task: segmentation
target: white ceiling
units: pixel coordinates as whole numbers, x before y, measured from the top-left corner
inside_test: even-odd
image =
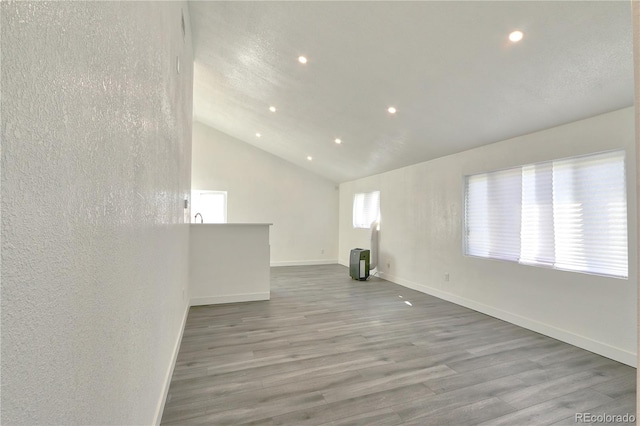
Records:
[[[194,119],[337,182],[352,180],[633,105],[633,71],[631,1],[598,2],[484,1],[462,2],[195,2],[189,3],[195,49]],[[524,40],[515,44],[508,41],[508,34],[516,28],[524,32]],[[308,57],[306,66],[297,61],[299,54]],[[395,116],[386,111],[391,104],[399,110]],[[270,105],[277,106],[277,113],[269,112]],[[334,144],[334,138],[342,138],[342,145]]]

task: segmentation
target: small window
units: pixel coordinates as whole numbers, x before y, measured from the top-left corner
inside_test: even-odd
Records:
[[[367,193],[359,193],[355,194],[353,204],[353,228],[369,228],[374,221],[379,221],[380,217],[380,191],[374,191]]]
[[[627,215],[624,151],[615,151],[528,165],[506,170],[467,176],[465,186],[465,255],[475,256],[516,262],[529,265],[622,278],[628,277]]]
[[[227,191],[212,191],[194,190],[192,193],[192,202],[191,215],[192,223],[227,223]],[[197,213],[200,215],[196,217]]]

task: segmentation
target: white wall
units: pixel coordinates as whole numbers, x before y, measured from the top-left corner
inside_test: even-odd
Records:
[[[359,246],[368,247],[369,231],[352,229],[351,220],[353,195],[357,192],[381,190],[380,266],[383,278],[455,302],[585,348],[632,365],[636,364],[637,238],[636,213],[635,169],[634,108],[628,108],[585,120],[550,129],[340,185],[340,264],[348,264],[349,249]],[[629,280],[623,280],[533,267],[510,263],[463,256],[462,234],[464,205],[464,175],[622,147],[626,149],[628,174]],[[445,281],[445,273],[450,273],[450,282]]]
[[[274,223],[270,231],[271,265],[280,265],[336,263],[338,258],[338,192],[336,184],[201,123],[195,121],[193,129],[192,189],[227,191],[227,222],[252,223]]]
[[[188,225],[184,224],[183,200],[190,192],[190,179],[193,65],[188,10],[185,2],[1,2],[2,106],[2,173],[1,406],[2,424],[152,424],[160,412],[165,385],[187,307]],[[182,37],[181,10],[185,13],[186,39]],[[180,75],[176,70],[176,57],[180,57]]]
[[[632,5],[633,35],[634,41],[634,63],[635,101],[635,105],[640,105],[640,2],[633,0]],[[640,166],[640,108],[636,108],[636,115],[635,119],[636,131],[636,171]],[[635,184],[637,197],[640,193],[640,174],[637,174]],[[637,385],[636,397],[637,407],[640,407],[640,393]],[[640,372],[637,372],[637,383],[640,384]],[[638,321],[640,324],[640,312],[638,312]],[[638,351],[639,359],[640,362],[640,351]],[[637,217],[640,212],[636,212]]]

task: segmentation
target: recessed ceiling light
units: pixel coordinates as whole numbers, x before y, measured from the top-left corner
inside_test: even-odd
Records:
[[[272,112],[276,112],[277,109],[275,108],[277,107],[271,106],[270,105],[269,110]]]
[[[260,138],[262,136],[261,133],[256,133],[256,135],[255,133],[256,137]]]
[[[335,141],[336,144],[341,144],[342,141],[340,140],[342,139],[336,138]]]
[[[395,114],[397,111],[395,107],[390,107],[389,106],[388,111],[390,114]]]
[[[520,31],[514,31],[509,34],[509,40],[513,42],[519,42],[523,37],[523,33]]]
[[[299,62],[303,64],[306,64],[307,62],[307,58],[303,56],[299,56],[298,59]]]
[[[313,159],[313,157],[309,156],[307,156],[307,160],[310,161],[314,160]]]

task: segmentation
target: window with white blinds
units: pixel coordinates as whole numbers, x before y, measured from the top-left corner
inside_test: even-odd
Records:
[[[367,193],[358,193],[354,195],[353,208],[353,228],[369,228],[374,221],[379,220],[380,212],[380,191],[374,191]]]
[[[628,277],[627,217],[624,150],[602,153],[529,165],[506,170],[480,174],[466,177],[465,192],[465,254],[469,255],[517,262],[529,265],[624,278]]]

